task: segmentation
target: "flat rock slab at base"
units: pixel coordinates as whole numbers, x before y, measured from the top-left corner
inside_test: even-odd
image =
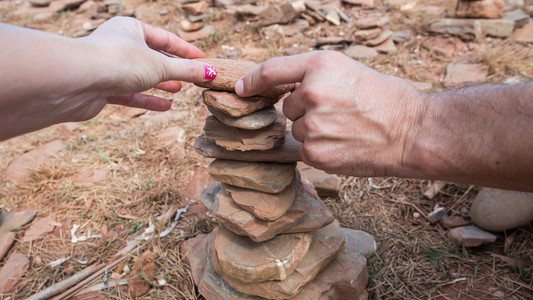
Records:
[[[247,61],[226,59],[205,58],[207,59],[198,59],[198,60],[213,66],[217,69],[217,76],[212,80],[206,82],[194,83],[198,86],[218,90],[231,92],[235,92],[235,85],[240,78],[256,69],[259,65],[251,61]],[[273,88],[267,90],[259,94],[261,96],[275,98],[277,98],[285,94],[294,88],[294,84],[285,84],[283,85],[279,85]]]
[[[342,228],[342,230],[345,235],[345,241],[346,249],[351,249],[351,252],[358,253],[363,256],[367,258],[375,253],[377,249],[377,245],[373,236],[363,231],[346,228]]]
[[[355,244],[346,242],[345,250],[339,255],[312,281],[305,286],[300,293],[290,300],[309,300],[313,299],[324,300],[335,300],[344,299],[365,300],[369,297],[366,289],[366,285],[368,281],[367,261],[362,255],[358,253],[359,247],[353,247]]]
[[[24,255],[20,253],[12,253],[9,257],[4,265],[0,271],[0,294],[3,294],[12,292],[19,280],[25,273],[28,269],[30,265],[29,259]]]
[[[208,106],[208,110],[222,123],[225,125],[232,127],[249,130],[256,130],[264,128],[272,124],[278,117],[276,110],[273,106],[268,107],[252,113],[248,115],[240,117],[232,117],[211,107]]]
[[[208,140],[205,136],[205,134],[200,135],[195,142],[195,149],[197,153],[205,157],[211,158],[215,158],[239,161],[264,162],[272,162],[287,163],[301,161],[301,158],[298,152],[302,142],[296,141],[289,130],[286,134],[284,143],[280,146],[272,149],[263,151],[255,150],[242,152],[240,151],[230,151],[221,147],[216,145],[215,142]]]
[[[301,292],[292,299],[295,300],[331,300],[348,299],[367,300],[367,295],[365,287],[368,280],[368,274],[366,266],[366,259],[359,254],[347,244],[346,249],[329,264],[315,279],[304,286]],[[183,242],[180,250],[186,264],[191,268],[191,272],[195,283],[199,288],[200,294],[209,300],[228,299],[251,300],[260,300],[264,298],[243,294],[234,290],[219,276],[215,272],[211,264],[210,241],[210,235],[201,234],[196,237]]]
[[[225,191],[231,195],[231,197],[236,204],[243,209],[251,213],[256,217],[262,220],[269,221],[274,221],[280,218],[288,211],[295,199],[295,179],[293,183],[289,184],[282,192],[276,194],[261,192],[229,185],[223,185]]]
[[[493,234],[489,232],[484,231],[476,226],[466,226],[464,227],[457,227],[449,230],[447,235],[450,240],[455,244],[459,246],[472,247],[476,247],[484,244],[491,243],[495,241],[497,237]]]
[[[236,235],[222,226],[218,226],[211,234],[211,253],[217,257],[212,260],[217,260],[223,273],[244,282],[252,283],[257,282],[262,282],[270,280],[285,280],[294,270],[306,254],[312,241],[313,232],[303,233],[279,235],[267,241],[259,243],[254,242],[248,238]]]
[[[533,220],[533,193],[521,192],[488,188],[483,188],[478,194],[474,200],[470,212],[473,223],[482,229],[496,232],[514,228],[527,224]]]
[[[318,195],[325,197],[337,197],[342,183],[340,178],[337,175],[329,174],[321,170],[316,169],[304,163],[300,162],[297,165],[302,177],[303,182],[310,184],[317,191]]]
[[[0,234],[4,234],[20,227],[30,222],[34,217],[37,211],[33,210],[26,210],[26,211],[7,213],[0,213]]]
[[[183,256],[184,261],[191,269],[192,276],[195,283],[198,287],[200,294],[209,300],[260,300],[263,298],[246,295],[236,291],[219,276],[217,275],[212,267],[210,245],[211,235],[201,234],[196,237],[183,242],[180,248],[180,251]]]
[[[240,117],[245,116],[264,108],[272,106],[280,100],[280,97],[273,98],[269,98],[257,96],[244,98],[237,95],[238,94],[223,91],[205,90],[202,94],[205,104],[209,107],[233,117]]]
[[[270,193],[278,193],[284,190],[293,180],[295,176],[295,164],[287,163],[273,163],[251,162],[244,162],[216,159],[209,165],[208,170],[209,174],[215,179],[224,183],[240,187]]]
[[[270,125],[264,128],[257,130],[248,130],[227,126],[213,116],[208,117],[204,126],[205,136],[208,140],[214,141],[217,145],[231,151],[267,150],[275,148],[283,144],[285,139],[286,125],[286,118],[279,112],[277,119]]]
[[[301,187],[296,186],[296,197],[294,203],[286,213],[278,219],[270,222],[259,219],[249,212],[241,208],[232,200],[230,196],[223,191],[221,184],[217,183],[211,190],[211,186],[206,189],[205,196],[202,197],[202,202],[207,203],[212,201],[211,208],[214,217],[227,228],[236,234],[249,237],[256,242],[260,242],[268,240],[279,234],[285,230],[294,226],[303,218],[306,212],[306,205],[302,195]],[[216,196],[213,200],[208,198],[212,195]]]
[[[280,281],[269,281],[258,283],[247,283],[231,277],[223,273],[219,263],[216,259],[216,256],[212,257],[212,264],[217,274],[223,278],[226,282],[236,290],[242,293],[263,297],[269,299],[288,299],[297,295],[307,283],[313,280],[318,274],[322,270],[344,250],[344,235],[340,229],[338,222],[335,222],[325,227],[314,232],[313,240],[307,253],[294,271],[290,274],[286,280]]]

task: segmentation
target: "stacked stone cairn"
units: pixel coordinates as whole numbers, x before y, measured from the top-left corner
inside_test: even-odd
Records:
[[[184,260],[191,268],[193,278],[202,296],[209,300],[232,299],[367,299],[365,287],[368,277],[365,258],[358,247],[362,243],[375,243],[370,235],[364,232],[341,227],[310,185],[303,183],[297,170],[295,158],[289,155],[261,155],[262,152],[272,153],[285,144],[286,119],[274,106],[294,85],[279,86],[260,95],[244,99],[234,93],[235,84],[239,78],[258,67],[254,62],[217,59],[204,59],[203,61],[216,67],[218,74],[214,80],[199,85],[209,88],[203,92],[203,99],[212,115],[207,117],[203,134],[199,137],[195,146],[201,155],[217,158],[208,166],[208,173],[219,182],[209,186],[202,193],[201,200],[220,224],[208,235],[202,234],[183,243],[181,249]],[[240,156],[241,153],[253,153],[256,155]],[[220,151],[211,151],[214,146]]]

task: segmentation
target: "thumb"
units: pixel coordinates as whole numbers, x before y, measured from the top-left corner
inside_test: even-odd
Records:
[[[215,78],[217,74],[216,68],[215,67],[199,61],[188,59],[174,58],[170,57],[166,57],[164,65],[166,76],[162,81],[176,80],[190,82],[192,83],[209,81]]]

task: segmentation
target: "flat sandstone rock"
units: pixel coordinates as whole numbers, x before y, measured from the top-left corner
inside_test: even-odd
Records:
[[[262,242],[272,238],[284,231],[296,225],[305,216],[306,210],[305,200],[303,199],[302,188],[297,186],[296,191],[296,199],[288,211],[281,217],[274,221],[265,221],[257,218],[249,212],[239,207],[223,189],[215,188],[216,193],[211,209],[214,217],[224,226],[236,234],[249,237],[256,242]],[[206,198],[205,202],[210,201]]]
[[[293,180],[295,176],[295,164],[289,163],[274,163],[252,162],[245,162],[215,159],[208,167],[209,174],[215,179],[224,183],[240,187],[270,193],[278,193],[284,190]]]
[[[206,82],[196,83],[195,84],[201,87],[209,88],[214,90],[218,90],[231,92],[235,92],[235,85],[240,78],[256,69],[259,65],[251,61],[234,60],[228,59],[204,58],[206,59],[197,59],[200,61],[206,63],[215,67],[217,71],[217,76],[212,80]],[[264,91],[259,94],[261,96],[275,98],[287,93],[294,88],[294,84],[286,84],[282,85],[279,85],[271,89]]]
[[[306,254],[312,241],[313,232],[295,234],[279,235],[265,242],[256,243],[246,237],[242,237],[234,234],[222,226],[218,226],[211,234],[211,254],[217,258],[211,258],[218,261],[222,272],[227,275],[242,281],[250,283],[272,280],[285,280],[294,270]]]
[[[280,100],[280,97],[273,98],[269,98],[258,96],[243,98],[234,93],[210,90],[204,90],[202,94],[205,104],[209,107],[233,117],[238,117],[245,116],[264,108],[272,106]]]
[[[289,130],[286,134],[284,143],[278,147],[271,149],[262,151],[256,150],[241,152],[243,151],[231,151],[216,145],[216,143],[207,139],[205,133],[198,137],[195,142],[195,149],[197,153],[205,157],[231,160],[238,161],[265,162],[276,162],[283,163],[296,162],[302,160],[298,152],[302,142],[296,141]]]
[[[340,229],[338,222],[335,222],[321,229],[315,231],[311,245],[307,253],[299,264],[286,280],[278,281],[267,281],[259,283],[247,283],[229,276],[223,273],[219,262],[214,255],[212,258],[212,265],[216,273],[220,276],[232,287],[239,292],[270,299],[288,299],[297,295],[307,283],[311,281],[332,261],[344,250],[344,235]]]
[[[227,126],[213,116],[209,116],[206,121],[204,128],[205,134],[205,138],[212,141],[217,145],[231,151],[267,150],[281,146],[285,142],[286,122],[285,117],[279,112],[277,119],[270,125],[264,128],[257,130],[248,130]]]
[[[198,287],[199,292],[207,299],[257,300],[262,300],[258,297],[245,295],[236,291],[224,281],[221,277],[217,275],[212,267],[210,248],[210,243],[211,235],[201,234],[196,237],[183,242],[180,248],[180,251],[186,264],[190,267],[194,282]]]
[[[327,300],[350,299],[367,300],[367,293],[365,289],[368,279],[368,275],[365,258],[359,254],[357,248],[353,248],[354,244],[346,243],[345,250],[332,261],[323,271],[318,274],[316,278],[304,286],[300,293],[291,299],[294,300]],[[243,294],[235,290],[219,276],[215,272],[212,266],[210,248],[210,235],[201,234],[196,237],[188,240],[182,243],[181,250],[185,263],[190,266],[192,275],[195,283],[199,288],[200,293],[207,299],[225,299],[256,300],[265,299],[259,297]]]
[[[268,107],[252,113],[248,115],[240,117],[233,117],[228,115],[213,108],[208,106],[208,110],[223,124],[231,127],[248,130],[256,130],[264,128],[272,124],[278,117],[276,110],[273,106]]]
[[[276,194],[261,192],[229,185],[223,185],[226,192],[229,193],[234,202],[243,209],[251,213],[256,217],[262,220],[269,221],[273,221],[278,219],[284,215],[289,209],[294,201],[296,195],[295,192],[295,179],[293,183],[289,184],[282,192]]]

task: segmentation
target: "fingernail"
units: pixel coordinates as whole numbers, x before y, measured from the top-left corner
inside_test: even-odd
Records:
[[[215,67],[210,65],[204,65],[204,77],[207,79],[213,79],[217,76],[217,72]]]
[[[243,81],[242,79],[238,81],[237,82],[235,86],[235,91],[238,95],[242,95],[244,94],[244,90]]]

